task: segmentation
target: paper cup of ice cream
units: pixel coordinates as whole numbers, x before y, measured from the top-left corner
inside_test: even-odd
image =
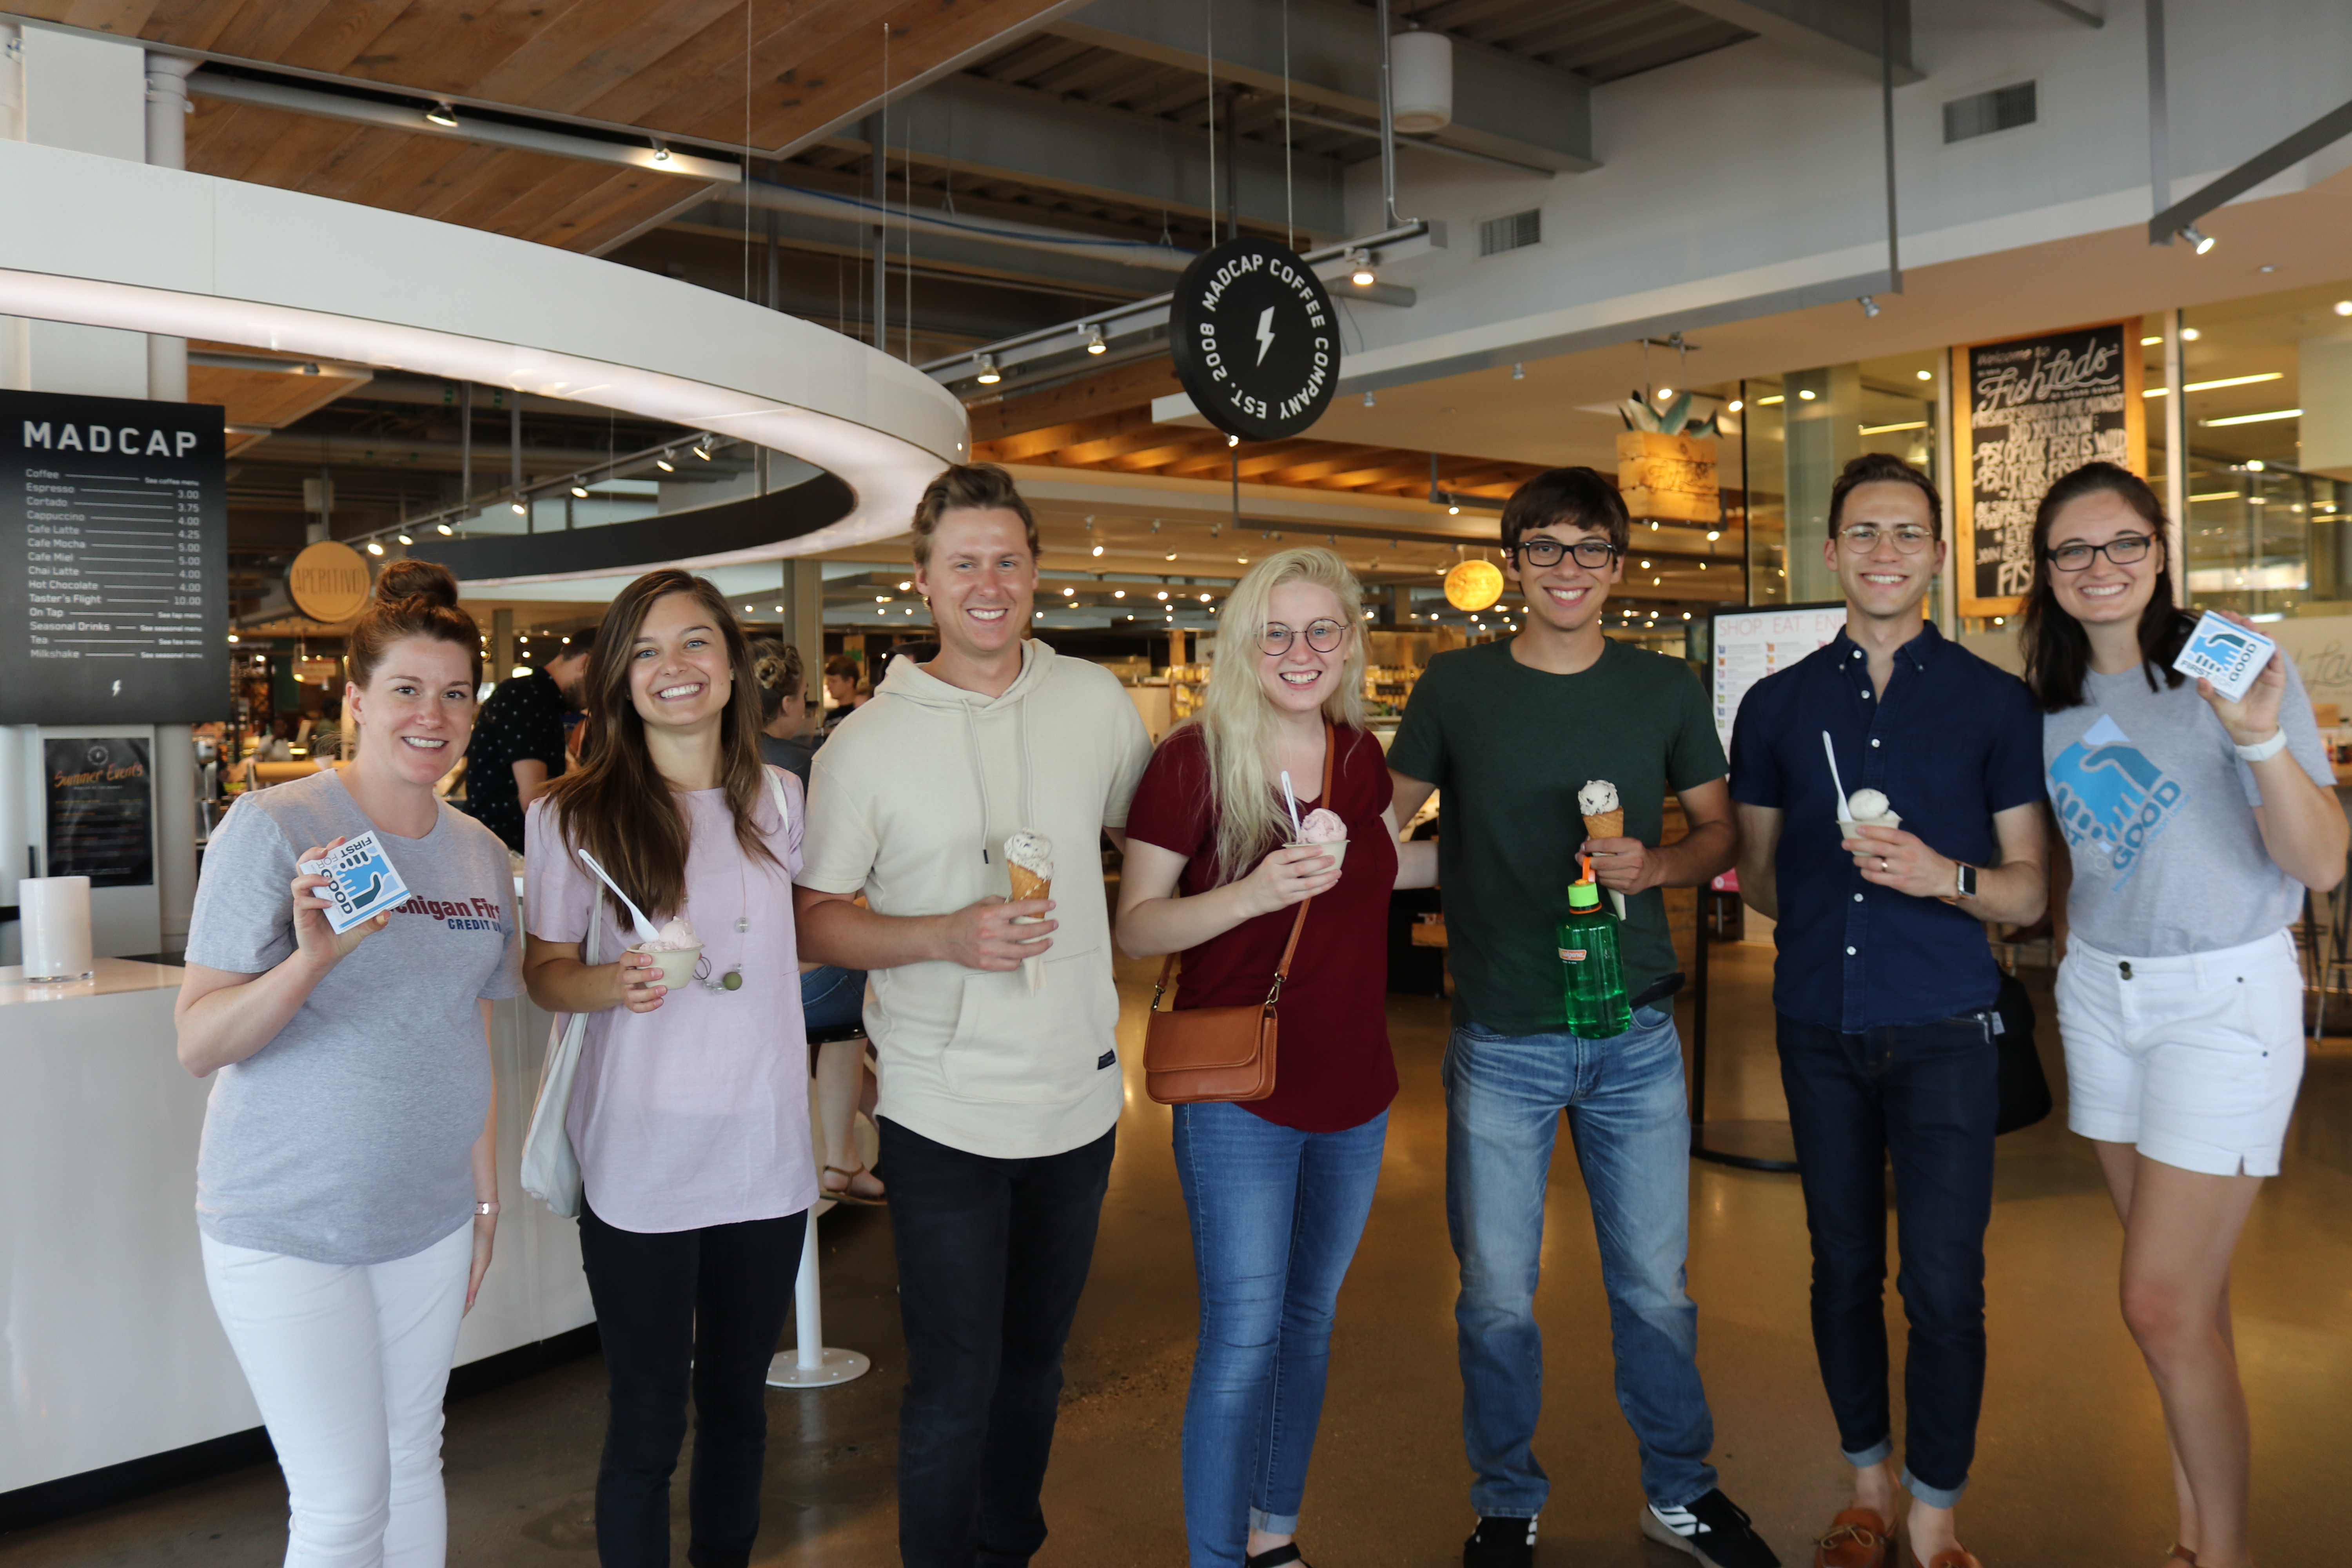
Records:
[[[639,954],[652,961],[659,971],[662,984],[668,989],[680,989],[691,980],[703,950],[700,943],[688,947],[669,948],[638,946],[626,950],[634,954]]]
[[[1844,804],[1845,808],[1837,818],[1843,837],[1857,837],[1856,829],[1863,826],[1874,826],[1893,829],[1900,827],[1902,817],[1893,810],[1885,795],[1877,790],[1867,788],[1856,791]]]
[[[1337,814],[1327,809],[1319,808],[1307,814],[1300,825],[1300,837],[1286,843],[1286,847],[1305,847],[1319,850],[1330,856],[1336,868],[1343,863],[1348,843],[1346,824]]]

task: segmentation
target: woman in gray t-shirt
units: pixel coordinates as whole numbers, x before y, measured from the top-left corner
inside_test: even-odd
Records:
[[[446,569],[406,561],[388,566],[350,637],[348,708],[362,740],[350,767],[243,796],[213,837],[198,889],[178,1014],[178,1058],[197,1077],[215,1076],[199,1158],[197,1212],[206,1278],[216,1311],[252,1389],[283,1468],[290,1503],[289,1560],[440,1563],[446,1530],[439,1462],[441,1405],[459,1326],[489,1261],[498,1205],[487,1000],[520,994],[520,938],[506,848],[485,826],[441,803],[433,786],[465,752],[479,677],[479,636]],[[327,924],[321,876],[301,874],[299,864],[373,829],[410,897],[338,938]]]
[[[2069,1126],[2093,1141],[2126,1233],[2122,1294],[2126,1320],[2159,1385],[2180,1487],[2179,1556],[2224,1568],[2248,1562],[2249,1424],[2230,1339],[2227,1284],[2233,1248],[2263,1178],[2275,1173],[2303,1068],[2302,978],[2288,932],[2303,889],[2329,889],[2345,873],[2348,829],[2308,700],[2289,660],[2275,653],[2247,695],[2234,702],[2170,669],[2189,624],[2171,600],[2163,511],[2146,482],[2114,464],[2092,463],[2061,479],[2040,503],[2033,533],[2034,575],[2023,621],[2028,680],[2044,710],[2045,764],[2053,808],[2073,858],[2069,941],[2056,991],[2068,1069]]]

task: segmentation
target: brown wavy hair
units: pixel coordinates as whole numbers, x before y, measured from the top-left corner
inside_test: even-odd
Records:
[[[363,690],[392,645],[415,637],[444,641],[465,649],[470,658],[473,684],[479,688],[484,668],[478,624],[458,605],[458,584],[445,565],[421,560],[401,559],[387,563],[377,577],[371,596],[345,638],[349,681]]]
[[[2032,538],[2033,574],[2021,616],[2021,639],[2026,681],[2044,712],[2058,712],[2081,705],[2090,660],[2089,639],[2081,624],[2057,603],[2049,556],[2050,536],[2059,512],[2071,502],[2102,492],[2116,495],[2147,524],[2154,543],[2149,558],[2155,584],[2135,628],[2149,691],[2180,687],[2185,678],[2171,667],[2195,622],[2175,604],[2169,573],[2168,528],[2164,509],[2149,484],[2130,470],[2107,461],[2092,461],[2054,480],[2037,506]]]
[[[732,678],[730,697],[721,717],[719,777],[733,815],[736,840],[745,856],[777,862],[754,825],[754,811],[768,793],[757,742],[761,725],[760,691],[747,639],[721,594],[706,580],[672,568],[642,574],[612,601],[598,629],[583,682],[584,705],[600,740],[592,756],[548,786],[553,826],[566,848],[586,848],[652,920],[674,916],[684,905],[690,832],[668,782],[658,773],[645,742],[644,721],[635,708],[628,683],[631,657],[645,618],[656,601],[673,594],[687,594],[706,612],[727,648]],[[606,893],[616,920],[626,925],[626,912]]]

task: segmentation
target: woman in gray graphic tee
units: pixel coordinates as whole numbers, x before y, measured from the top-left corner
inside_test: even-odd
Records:
[[[2344,876],[2348,829],[2309,701],[2289,659],[2274,654],[2252,688],[2234,702],[2170,668],[2192,624],[2171,599],[2164,513],[2146,482],[2113,464],[2091,463],[2059,479],[2041,502],[2033,529],[2034,575],[2023,622],[2028,681],[2044,710],[2044,759],[2053,809],[2073,859],[2069,943],[2056,986],[2073,1131],[2093,1140],[2126,1233],[2122,1295],[2126,1320],[2161,1390],[2181,1500],[2177,1554],[2218,1568],[2248,1563],[2249,1423],[2231,1344],[2226,1289],[2232,1250],[2263,1178],[2275,1173],[2303,1069],[2302,979],[2288,931],[2305,889],[2327,890]]]
[[[388,566],[350,637],[347,708],[362,738],[352,764],[242,797],[210,843],[197,897],[178,1013],[180,1061],[213,1082],[198,1166],[198,1221],[209,1292],[277,1449],[290,1497],[289,1563],[379,1561],[404,1568],[438,1568],[446,1533],[439,1458],[441,1405],[459,1326],[489,1261],[497,1215],[493,1093],[486,1036],[488,1000],[520,993],[519,931],[506,847],[483,826],[441,803],[433,786],[465,752],[479,677],[479,636],[445,569],[406,561]],[[408,897],[337,937],[327,923],[321,878],[298,865],[372,830]]]

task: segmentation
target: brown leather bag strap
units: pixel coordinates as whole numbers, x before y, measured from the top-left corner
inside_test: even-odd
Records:
[[[1311,897],[1301,902],[1276,972],[1269,1003],[1276,996],[1285,982],[1299,941],[1307,910],[1313,900]],[[1327,810],[1333,782],[1338,739],[1335,727],[1326,720],[1326,759],[1319,796]],[[1156,1009],[1173,973],[1178,954],[1172,951],[1164,957],[1162,969],[1156,985],[1152,1007]]]

